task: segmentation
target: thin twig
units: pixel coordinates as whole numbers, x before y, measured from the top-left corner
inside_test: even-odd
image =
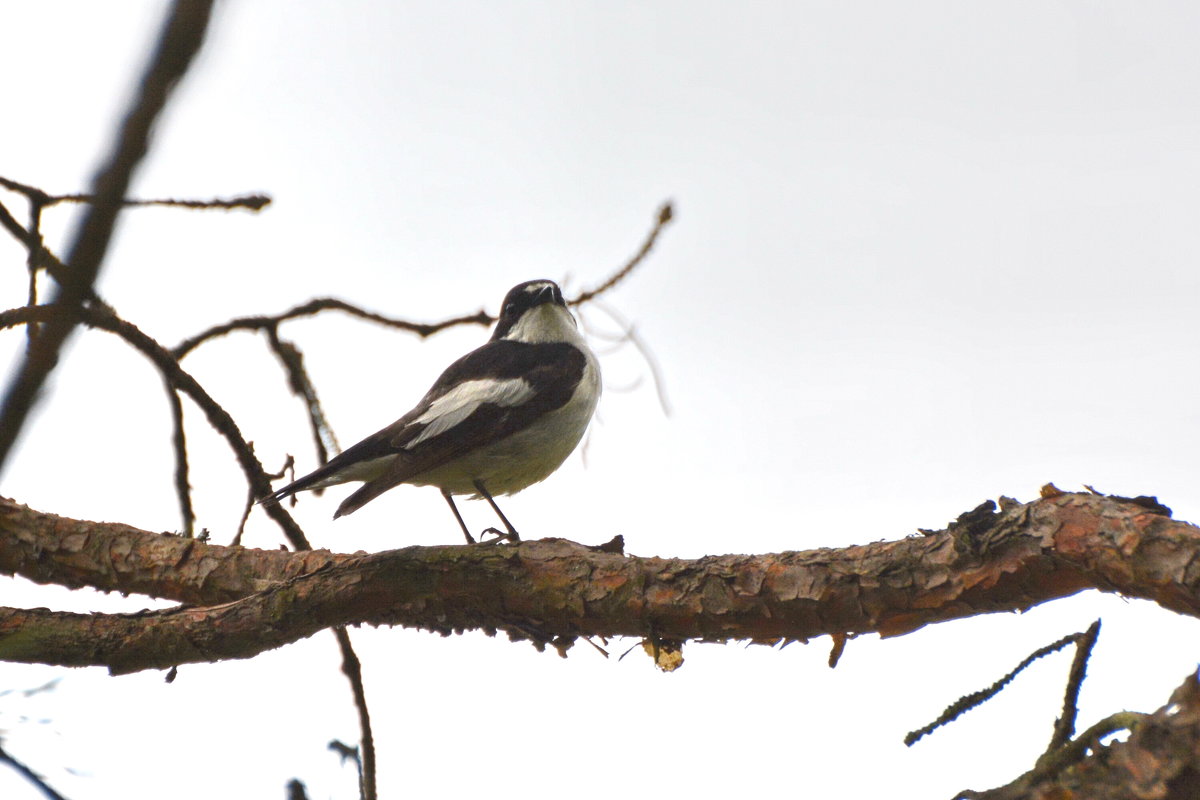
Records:
[[[271,197],[261,194],[249,194],[226,198],[214,198],[206,200],[166,198],[154,199],[135,199],[125,198],[119,201],[123,207],[142,207],[155,206],[178,207],[201,210],[227,210],[240,209],[259,211],[273,201]],[[33,204],[48,207],[61,203],[95,203],[95,194],[77,193],[58,195],[51,195],[40,189],[5,177],[0,176],[0,187],[22,194]]]
[[[182,401],[174,387],[164,378],[164,386],[171,412],[173,430],[171,440],[175,460],[174,483],[180,508],[183,536],[190,538],[194,536],[195,515],[191,495],[189,476],[189,463],[183,413]]]
[[[10,382],[0,412],[0,465],[2,469],[44,385],[57,363],[61,347],[80,320],[80,311],[96,280],[111,238],[117,216],[134,170],[148,150],[151,128],[169,99],[172,90],[186,72],[203,41],[212,9],[212,0],[176,0],[153,58],[139,84],[140,90],[126,117],[116,144],[96,180],[93,202],[89,205],[66,260],[72,266],[65,282],[60,283],[51,304],[56,310],[24,358],[21,367]]]
[[[287,320],[315,315],[324,311],[334,310],[383,325],[408,331],[425,338],[451,327],[467,324],[488,326],[496,319],[482,310],[470,315],[459,316],[432,324],[416,323],[368,311],[336,298],[316,298],[276,315],[258,315],[239,318],[212,327],[180,343],[171,351],[177,358],[182,359],[198,346],[211,339],[239,330],[259,330],[272,328]]]
[[[673,205],[668,201],[661,206],[657,215],[655,224],[638,252],[629,260],[627,264],[594,289],[583,292],[575,298],[568,301],[568,305],[579,305],[586,302],[607,291],[625,278],[640,264],[653,248],[659,235],[664,228],[673,218]]]
[[[1013,679],[1036,660],[1060,650],[1068,645],[1079,641],[1085,633],[1073,633],[1051,644],[1038,649],[1022,660],[1016,668],[984,690],[977,691],[963,697],[948,707],[935,721],[906,735],[904,742],[907,746],[911,746],[926,735],[956,719],[963,714],[980,705],[1003,690]]]
[[[362,740],[360,748],[361,752],[361,775],[360,792],[363,800],[377,800],[375,754],[375,749],[369,712],[362,680],[361,665],[352,647],[348,632],[345,627],[337,626],[333,630],[343,657],[342,670],[351,683],[355,706],[359,716]]]
[[[26,305],[37,305],[38,271],[38,265],[43,244],[43,239],[40,228],[42,211],[45,205],[38,200],[31,198],[29,202],[29,244],[26,261],[28,274],[28,280]],[[30,326],[26,327],[27,347],[32,348],[39,332],[38,326]]]
[[[293,343],[280,339],[276,325],[266,329],[268,341],[270,348],[282,365],[292,392],[304,400],[318,458],[318,464],[323,465],[327,462],[331,452],[336,454],[340,449],[335,435],[326,417],[315,387],[308,375],[303,362],[303,354]]]
[[[1073,737],[1078,711],[1078,697],[1086,672],[1087,665],[1101,628],[1101,620],[1097,619],[1078,639],[1076,651],[1069,674],[1064,699],[1062,715],[1056,721],[1052,738],[1047,748],[1047,752],[1055,750],[1065,745]]]
[[[248,491],[246,499],[243,507],[243,511],[236,529],[236,533],[231,542],[231,546],[236,547],[241,546],[242,538],[244,534],[245,527],[254,508],[257,503],[257,499],[252,490]]]
[[[665,391],[665,382],[657,359],[648,345],[637,332],[635,326],[627,321],[614,309],[601,301],[593,300],[592,305],[607,315],[623,329],[621,337],[633,344],[640,354],[648,367],[660,406],[665,416],[671,416],[671,406]]]
[[[44,779],[27,766],[16,759],[3,748],[2,742],[0,742],[0,763],[6,763],[38,789],[50,800],[66,800],[63,796],[47,784]]]

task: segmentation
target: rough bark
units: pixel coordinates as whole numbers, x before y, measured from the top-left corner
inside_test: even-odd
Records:
[[[296,553],[222,547],[120,525],[63,519],[7,501],[0,502],[0,571],[33,580],[166,597],[199,606],[136,614],[69,614],[44,610],[0,609],[0,660],[103,666],[119,672],[251,656],[339,624],[403,625],[445,632],[480,629],[566,648],[579,635],[646,637],[657,640],[804,640],[825,634],[876,632],[888,636],[903,634],[932,623],[990,612],[1018,610],[1089,588],[1149,599],[1178,612],[1198,615],[1200,528],[1170,519],[1156,503],[1084,494],[1060,494],[1023,505],[1009,502],[1004,512],[987,503],[942,531],[861,546],[759,555],[710,556],[696,560],[645,558],[600,551],[560,539],[524,542],[517,546],[412,547],[375,554]]]

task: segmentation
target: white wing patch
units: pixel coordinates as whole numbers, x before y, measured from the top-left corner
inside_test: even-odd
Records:
[[[419,435],[405,445],[403,449],[410,449],[423,442],[450,430],[468,418],[483,402],[505,407],[521,405],[531,399],[535,393],[529,383],[519,377],[506,380],[484,379],[464,382],[434,401],[426,412],[416,419],[413,423],[426,425]]]

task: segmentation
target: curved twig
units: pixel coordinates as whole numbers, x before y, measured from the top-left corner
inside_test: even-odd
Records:
[[[583,292],[575,298],[568,301],[568,305],[580,305],[606,292],[629,275],[644,259],[650,252],[654,246],[660,233],[673,218],[673,205],[668,201],[661,206],[658,212],[655,224],[637,253],[619,270],[595,288]]]
[[[283,340],[279,337],[277,326],[269,326],[266,330],[269,347],[279,361],[287,376],[289,385],[293,393],[303,399],[309,421],[318,458],[317,463],[323,466],[327,461],[331,452],[335,454],[341,450],[321,404],[315,386],[309,377],[303,362],[303,354],[293,342]]]
[[[238,330],[257,330],[270,329],[285,321],[315,315],[324,311],[335,310],[385,326],[408,331],[425,338],[450,327],[467,324],[486,326],[494,322],[495,318],[481,310],[474,314],[455,317],[435,323],[415,323],[404,319],[394,318],[366,310],[336,298],[316,298],[275,315],[256,315],[239,318],[214,326],[181,342],[169,351],[177,358],[182,359],[200,345],[210,340]]]

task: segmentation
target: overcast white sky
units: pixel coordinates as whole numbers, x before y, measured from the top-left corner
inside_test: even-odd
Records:
[[[686,556],[851,545],[938,527],[990,496],[1035,497],[1040,484],[1158,496],[1184,519],[1198,520],[1200,244],[1200,6],[1183,2],[428,3],[223,2],[203,55],[177,96],[136,185],[136,195],[202,198],[263,190],[276,200],[263,214],[137,210],[125,214],[100,289],[122,314],[168,346],[216,322],[331,295],[395,316],[427,321],[496,306],[513,283],[548,276],[577,289],[594,286],[636,250],[662,201],[673,199],[678,215],[648,262],[605,301],[635,325],[660,360],[673,413],[663,416],[640,358],[627,350],[604,356],[607,392],[583,458],[503,506],[523,534],[599,543],[621,532],[633,554]],[[1012,779],[1044,748],[1059,708],[1069,655],[1040,662],[998,701],[910,750],[900,740],[961,695],[992,682],[1034,649],[1103,617],[1106,625],[1084,690],[1082,727],[1119,708],[1155,709],[1196,663],[1197,623],[1147,605],[1088,593],[1034,611],[942,625],[894,640],[855,639],[837,670],[826,668],[827,640],[781,650],[693,644],[679,673],[661,675],[637,652],[619,663],[580,645],[566,660],[479,634],[447,639],[397,629],[355,631],[377,728],[382,796],[721,794],[735,792],[939,798]],[[156,673],[109,679],[101,670],[71,670],[53,694],[0,698],[0,737],[70,798],[280,796],[289,777],[304,779],[315,799],[355,797],[353,774],[324,749],[329,738],[357,741],[357,727],[329,634],[245,662],[185,667],[170,687]],[[168,531],[178,527],[161,384],[140,358],[103,333],[76,337],[0,491],[44,511]],[[58,193],[85,190],[158,28],[164,2],[5,4],[5,124],[0,125],[0,174]],[[283,328],[303,348],[343,446],[407,411],[446,363],[487,338],[483,329],[461,329],[427,342],[332,316]],[[259,340],[244,333],[204,347],[185,363],[231,411],[269,467],[293,452],[307,469],[313,458],[302,416]],[[345,491],[305,499],[297,513],[316,546],[348,551],[458,542],[459,533],[436,490],[401,488],[335,524],[328,519]],[[246,492],[225,444],[191,413],[199,523],[227,543]],[[1,579],[2,604],[103,610],[144,608],[145,598],[92,598]],[[24,294],[23,251],[0,239],[2,306],[20,305]],[[0,689],[34,687],[62,671],[0,664]],[[279,533],[256,516],[245,544],[278,547]],[[73,212],[55,208],[46,224],[59,247]],[[0,770],[0,796],[35,797],[26,785]],[[474,527],[492,524],[483,503],[465,506]],[[7,333],[0,346],[16,354],[21,334]],[[614,327],[594,308],[588,324]]]

